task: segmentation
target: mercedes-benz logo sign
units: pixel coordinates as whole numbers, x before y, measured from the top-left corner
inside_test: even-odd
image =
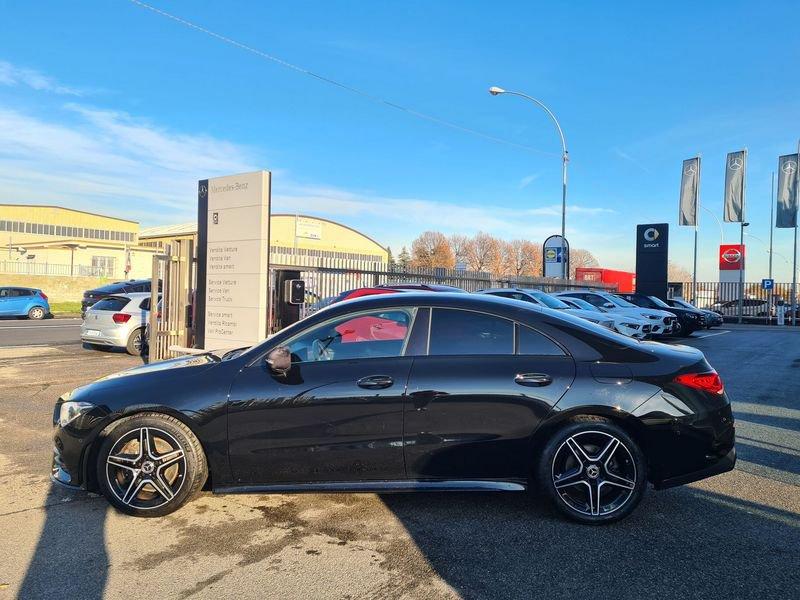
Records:
[[[659,233],[657,229],[651,227],[645,230],[643,236],[646,242],[653,242],[658,239]]]
[[[786,174],[790,175],[794,173],[797,169],[797,163],[794,161],[786,161],[782,167],[782,171]]]
[[[743,160],[739,157],[733,157],[729,162],[729,168],[732,170],[738,170],[742,169],[743,165]]]
[[[205,195],[207,192],[207,186],[201,184],[199,187],[199,194],[201,195]]]
[[[723,252],[722,257],[723,260],[728,263],[738,263],[741,259],[741,253],[738,249],[730,248]]]
[[[694,164],[692,164],[685,167],[684,172],[685,175],[692,175],[696,172],[696,168]]]

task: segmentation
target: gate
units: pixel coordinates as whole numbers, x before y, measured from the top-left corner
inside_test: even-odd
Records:
[[[165,246],[164,253],[153,256],[151,295],[151,308],[149,316],[148,331],[149,361],[157,361],[178,356],[177,348],[189,348],[193,342],[192,315],[195,266],[194,251],[195,245],[193,240],[179,240],[171,242]],[[159,299],[158,281],[162,282],[162,291]]]

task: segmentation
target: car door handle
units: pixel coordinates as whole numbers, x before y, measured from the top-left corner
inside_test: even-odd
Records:
[[[524,386],[539,387],[548,385],[552,383],[552,377],[546,374],[540,373],[522,373],[516,375],[515,380],[516,383]]]
[[[357,381],[357,385],[362,388],[369,389],[384,389],[392,386],[394,382],[392,376],[376,375],[362,378]]]

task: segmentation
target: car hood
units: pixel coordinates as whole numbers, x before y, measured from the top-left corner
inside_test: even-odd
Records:
[[[570,308],[568,309],[561,309],[560,312],[571,314],[578,317],[586,319],[591,319],[597,321],[614,321],[613,317],[609,314],[595,311],[591,311],[583,309]]]
[[[651,315],[658,318],[673,317],[673,313],[662,310],[654,309],[645,309],[637,307],[617,307],[610,312],[622,315],[638,317],[647,319]]]

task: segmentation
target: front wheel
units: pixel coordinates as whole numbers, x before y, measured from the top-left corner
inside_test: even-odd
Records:
[[[42,320],[46,316],[46,312],[44,308],[37,306],[31,308],[28,312],[28,318],[32,320]]]
[[[646,486],[646,466],[643,454],[631,437],[621,428],[607,419],[593,416],[582,416],[576,418],[560,429],[546,445],[542,453],[538,470],[538,484],[559,511],[573,520],[586,524],[604,524],[617,521],[627,516],[635,509],[642,497]]]
[[[158,413],[144,413],[126,418],[109,432],[100,448],[97,464],[97,477],[102,493],[115,508],[130,515],[145,517],[160,517],[175,511],[199,491],[207,478],[207,465],[205,455],[199,442],[189,428],[176,418]]]

